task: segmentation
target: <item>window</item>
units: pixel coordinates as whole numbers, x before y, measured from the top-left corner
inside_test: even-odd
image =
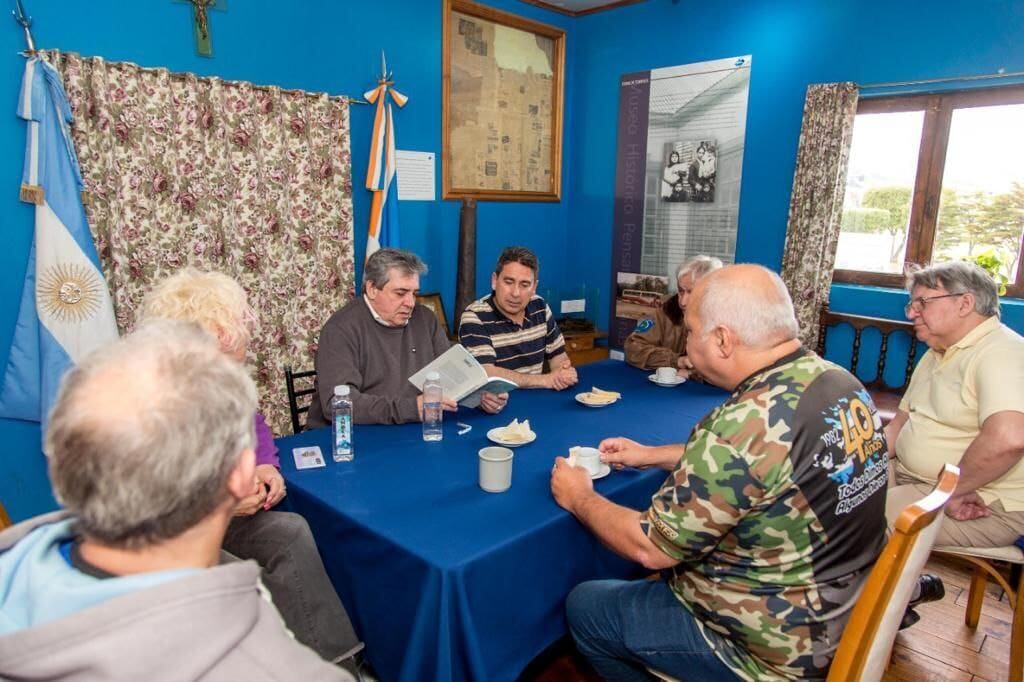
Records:
[[[834,281],[902,287],[904,266],[909,263],[925,264],[957,259],[976,260],[989,267],[1006,285],[1008,295],[1024,296],[1024,267],[1020,266],[1024,222],[1024,87],[1017,86],[939,94],[861,99],[855,121],[834,277]]]

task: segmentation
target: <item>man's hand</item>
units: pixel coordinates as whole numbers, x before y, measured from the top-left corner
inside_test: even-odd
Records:
[[[945,513],[950,517],[958,521],[967,521],[981,518],[988,517],[991,513],[984,501],[977,492],[970,492],[955,496],[950,499],[945,508]]]
[[[677,375],[684,379],[688,378],[693,374],[695,374],[693,365],[692,364],[687,356],[684,355],[679,357],[677,364]]]
[[[452,412],[456,412],[458,409],[458,405],[456,401],[448,398],[442,398],[441,404],[443,411]],[[423,407],[423,396],[421,393],[417,398],[417,407],[421,422],[424,414]]]
[[[630,439],[621,437],[603,439],[598,448],[601,453],[601,460],[618,469],[625,467],[646,468],[652,465],[648,454],[651,448],[642,445]]]
[[[234,512],[234,516],[250,516],[254,514],[264,507],[267,497],[267,488],[258,480],[254,479],[253,493],[239,501]]]
[[[571,466],[565,457],[557,457],[552,471],[551,482],[551,490],[557,504],[571,513],[576,514],[575,508],[578,502],[587,495],[593,492],[593,483],[589,472],[584,468]]]
[[[560,391],[570,387],[578,383],[578,378],[576,370],[567,361],[564,366],[551,371],[546,377],[548,388]]]
[[[263,509],[268,510],[276,505],[282,500],[286,493],[286,488],[283,478],[277,468],[269,464],[262,464],[255,467],[256,477],[258,482],[267,488],[266,497],[263,505]]]
[[[508,393],[495,394],[484,392],[481,398],[480,408],[485,412],[495,414],[501,411],[507,403],[508,399]]]

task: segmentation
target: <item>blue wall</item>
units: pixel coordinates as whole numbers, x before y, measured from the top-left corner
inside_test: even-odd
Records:
[[[1010,0],[916,2],[912,0],[835,0],[831,2],[740,0],[728,3],[657,0],[573,20],[515,0],[489,0],[488,4],[567,29],[566,132],[564,143],[563,200],[560,204],[481,204],[479,211],[478,284],[486,289],[490,262],[502,245],[521,242],[537,250],[543,264],[541,289],[583,283],[600,286],[599,323],[607,324],[618,83],[621,73],[751,53],[753,57],[737,259],[780,267],[805,87],[810,83],[847,80],[869,83],[1024,70],[1024,4]],[[37,44],[169,69],[354,96],[373,85],[382,48],[411,102],[399,115],[399,148],[440,152],[440,1],[430,0],[231,2],[229,11],[211,13],[215,57],[210,61],[194,56],[187,6],[165,0],[149,2],[26,0],[36,22]],[[23,61],[13,54],[23,46],[19,28],[6,18],[0,32],[5,63],[0,69],[0,93],[6,93],[10,115],[0,126],[0,143],[10,159],[0,167],[6,246],[0,253],[0,349],[9,347],[31,231],[31,209],[16,200],[24,139],[23,126],[13,115]],[[17,519],[51,507],[37,427],[0,420],[0,497]],[[451,310],[456,266],[457,203],[400,203],[405,245],[424,256],[433,269],[423,282],[424,290],[441,290]],[[352,148],[358,261],[362,258],[368,200],[359,183],[364,175],[370,110],[353,107]],[[898,317],[905,298],[890,291],[836,286],[832,303],[835,310]],[[1007,307],[1006,320],[1024,330],[1024,309]]]
[[[619,75],[624,73],[747,54],[753,54],[736,260],[763,264],[776,270],[780,268],[805,88],[811,83],[853,80],[863,84],[924,79],[1024,70],[1024,4],[1016,0],[984,0],[973,3],[945,0],[923,3],[910,0],[833,0],[829,2],[741,0],[726,3],[661,0],[651,1],[578,19],[575,33],[580,62],[576,64],[577,128],[569,163],[572,213],[566,231],[578,254],[566,274],[567,281],[596,281],[604,287],[599,311],[601,325],[607,325],[612,222]],[[847,287],[835,293],[834,310],[900,318],[906,297],[894,292],[861,294]],[[1024,310],[1018,307],[1003,316],[1020,330],[1024,328]]]
[[[337,1],[294,0],[285,3],[268,0],[231,1],[227,12],[210,12],[214,59],[195,56],[189,6],[165,0],[141,2],[118,0],[24,0],[35,21],[33,33],[38,46],[200,74],[358,97],[375,84],[383,48],[400,90],[411,100],[397,115],[398,148],[441,152],[441,3],[427,0]],[[32,229],[32,208],[17,201],[24,144],[24,125],[14,114],[24,60],[15,53],[25,48],[20,27],[11,20],[7,9],[0,20],[0,51],[5,57],[0,69],[0,96],[5,97],[7,116],[0,119],[0,145],[9,161],[0,165],[0,215],[4,216],[5,249],[0,250],[0,358],[6,359],[15,322]],[[489,270],[501,247],[514,242],[534,248],[544,265],[560,262],[566,249],[564,226],[569,214],[569,200],[558,203],[481,204],[478,211],[478,284],[481,293],[489,289]],[[449,312],[454,305],[459,203],[458,202],[399,202],[404,246],[421,254],[432,269],[422,282],[423,291],[442,291]],[[53,507],[40,448],[39,427],[0,419],[0,497],[13,518],[20,519]],[[352,146],[357,262],[362,263],[369,196],[363,188],[372,108],[352,106]],[[571,19],[512,0],[488,0],[487,4],[567,30],[567,64],[576,63]],[[566,80],[566,129],[574,125],[574,83],[570,72]],[[544,267],[542,287],[560,288],[563,282],[559,268]],[[565,156],[571,154],[572,136],[566,136]]]

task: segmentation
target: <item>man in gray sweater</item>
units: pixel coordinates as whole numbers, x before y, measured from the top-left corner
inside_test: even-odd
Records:
[[[135,333],[93,354],[67,374],[50,419],[46,440],[50,476],[57,498],[68,509],[21,523],[0,533],[0,679],[151,680],[353,680],[350,674],[321,660],[316,653],[295,641],[259,580],[260,569],[252,560],[219,565],[222,539],[239,500],[253,494],[256,482],[253,420],[257,391],[241,365],[222,353],[212,337],[188,323],[163,321],[148,324]]]
[[[362,424],[395,424],[420,421],[422,417],[422,395],[407,379],[449,349],[450,343],[436,317],[428,308],[416,304],[420,275],[427,271],[426,265],[414,253],[390,248],[377,251],[366,262],[363,275],[364,293],[331,316],[321,331],[316,358],[317,394],[309,409],[307,429],[329,424],[330,403],[335,385],[349,385],[353,402],[354,422]],[[504,408],[508,394],[495,395],[484,393],[480,408],[493,414]],[[444,409],[454,411],[458,408],[454,400],[444,399]]]

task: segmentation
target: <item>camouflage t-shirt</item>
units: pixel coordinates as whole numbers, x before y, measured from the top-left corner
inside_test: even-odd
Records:
[[[677,465],[641,517],[647,536],[668,555],[681,561],[674,569],[670,584],[683,605],[694,615],[706,640],[725,664],[746,680],[807,679],[824,678],[859,588],[885,543],[886,446],[881,422],[864,387],[845,370],[802,349],[745,379],[724,404],[707,415],[695,428]]]

